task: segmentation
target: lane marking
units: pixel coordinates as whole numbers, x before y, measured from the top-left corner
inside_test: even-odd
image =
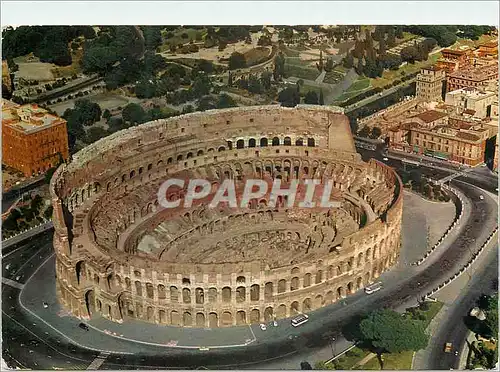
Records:
[[[98,370],[99,368],[105,361],[110,354],[109,352],[101,352],[99,356],[94,359],[91,363],[86,369],[89,370]]]
[[[24,284],[19,283],[10,279],[2,277],[2,283],[10,286],[21,290],[24,288]]]

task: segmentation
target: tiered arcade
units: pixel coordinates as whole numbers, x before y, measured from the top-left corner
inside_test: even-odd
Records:
[[[347,119],[339,109],[316,106],[299,106],[292,108],[263,106],[208,111],[152,122],[114,134],[91,145],[74,156],[72,162],[59,168],[50,183],[54,213],[57,289],[59,300],[75,316],[86,318],[97,312],[111,320],[120,322],[132,318],[167,325],[202,327],[222,327],[267,321],[291,316],[329,305],[369,284],[398,260],[399,255],[402,211],[401,182],[392,169],[377,161],[363,162],[356,152]],[[209,180],[215,189],[225,178],[233,179],[239,191],[246,180],[258,178],[270,181],[279,177],[285,185],[293,179],[311,178],[334,181],[333,196],[342,203],[340,207],[328,209],[289,208],[282,198],[275,207],[268,206],[266,200],[251,200],[246,208],[209,208],[202,201],[189,208],[165,209],[158,204],[157,194],[162,182],[171,177],[186,179],[201,178]],[[181,189],[166,197],[181,197],[185,191]]]

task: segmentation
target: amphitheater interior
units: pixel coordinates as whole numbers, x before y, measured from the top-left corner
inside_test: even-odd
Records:
[[[402,209],[401,182],[392,169],[374,160],[364,162],[356,151],[347,118],[339,108],[300,105],[294,108],[264,106],[206,111],[148,123],[116,133],[91,145],[74,155],[71,161],[58,169],[51,181],[51,195],[54,208],[54,247],[56,254],[57,295],[62,305],[75,316],[84,319],[97,314],[119,323],[132,318],[163,325],[209,328],[260,323],[310,312],[338,301],[371,283],[398,261],[399,257]],[[169,178],[206,179],[212,184],[211,196],[223,180],[232,179],[239,198],[246,179],[261,179],[271,182],[280,177],[283,188],[293,180],[317,179],[333,181],[332,199],[340,202],[333,208],[291,208],[280,196],[276,205],[270,205],[267,198],[253,199],[243,208],[232,208],[225,204],[210,209],[203,199],[186,208],[182,203],[178,208],[164,208],[158,201],[159,187]],[[186,187],[169,188],[166,195],[167,200],[183,199]]]

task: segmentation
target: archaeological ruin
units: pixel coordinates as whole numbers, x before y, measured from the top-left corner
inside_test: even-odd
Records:
[[[356,151],[347,118],[338,107],[300,105],[296,107],[262,106],[205,111],[152,122],[115,133],[83,149],[56,171],[50,185],[54,214],[54,247],[56,255],[57,294],[61,304],[76,317],[87,318],[97,313],[113,321],[122,322],[132,318],[159,324],[187,327],[225,327],[264,322],[310,312],[338,301],[371,283],[398,261],[401,242],[402,188],[399,178],[391,168],[375,160],[364,162]],[[215,189],[225,178],[235,180],[238,196],[246,179],[282,180],[283,188],[292,180],[305,179],[333,180],[332,199],[340,201],[339,206],[329,209],[288,207],[284,198],[279,198],[276,206],[268,206],[266,198],[250,200],[246,208],[230,208],[224,205],[210,209],[202,200],[188,208],[165,209],[158,202],[158,191],[163,181],[173,177],[185,179],[199,178],[209,180]],[[166,195],[168,200],[182,199],[186,188],[172,188]]]

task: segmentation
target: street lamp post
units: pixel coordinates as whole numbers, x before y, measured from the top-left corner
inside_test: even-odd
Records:
[[[332,349],[332,357],[335,357],[336,355],[336,339],[337,338],[333,337],[331,339],[330,345]]]

